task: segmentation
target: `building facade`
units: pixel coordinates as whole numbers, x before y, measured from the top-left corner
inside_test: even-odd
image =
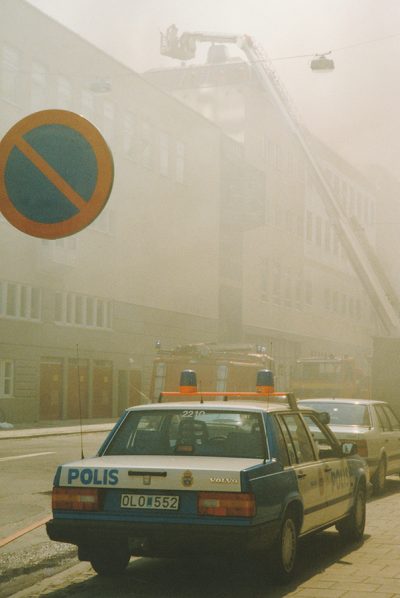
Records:
[[[381,330],[378,319],[345,251],[325,204],[319,179],[287,117],[296,111],[283,89],[281,106],[260,84],[255,71],[237,56],[224,62],[148,71],[146,78],[218,124],[226,134],[242,145],[243,159],[254,165],[260,174],[260,204],[246,208],[248,213],[255,209],[256,220],[243,231],[241,291],[243,334],[246,340],[268,345],[278,364],[279,384],[289,385],[294,362],[301,356],[350,355],[356,357],[363,370],[368,369],[371,350],[371,338]],[[334,195],[346,219],[356,221],[372,249],[376,253],[376,196],[370,183],[354,168],[303,130],[304,142],[311,148],[324,179]],[[218,56],[226,56],[227,52],[220,51]]]
[[[300,356],[348,353],[366,361],[378,325],[373,311],[331,225],[313,173],[286,119],[259,85],[250,66],[240,60],[225,64],[164,70],[138,75],[21,0],[3,0],[0,28],[0,136],[27,114],[55,107],[81,114],[96,125],[110,145],[115,164],[115,184],[105,209],[91,225],[76,235],[52,241],[25,236],[0,217],[0,404],[9,422],[116,417],[125,406],[146,401],[156,345],[167,349],[178,344],[207,341],[249,342],[264,346],[275,357],[278,387],[287,388],[295,361]],[[372,244],[376,243],[374,196],[356,172],[326,150],[320,151],[320,159],[334,190],[337,186],[348,209],[363,225]]]
[[[114,156],[115,178],[111,196],[103,212],[88,228],[73,236],[51,241],[25,236],[1,217],[0,314],[0,404],[9,422],[82,418],[114,418],[125,405],[146,400],[146,391],[157,339],[167,346],[198,339],[213,340],[218,334],[218,250],[221,144],[221,131],[214,125],[21,0],[2,3],[0,30],[0,136],[25,115],[54,107],[79,113],[94,123],[106,139]]]

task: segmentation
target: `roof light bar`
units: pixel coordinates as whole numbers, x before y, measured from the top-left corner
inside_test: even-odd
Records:
[[[251,399],[256,400],[265,399],[270,400],[270,399],[287,404],[293,409],[297,409],[297,402],[293,393],[283,392],[275,392],[273,374],[270,370],[259,370],[257,373],[256,391],[197,391],[196,373],[192,370],[184,370],[181,374],[179,391],[164,391],[160,393],[158,402],[168,401],[190,397],[190,399],[197,397],[202,403],[204,398],[221,398],[226,401],[230,398]]]

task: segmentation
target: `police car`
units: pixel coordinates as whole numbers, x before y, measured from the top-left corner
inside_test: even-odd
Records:
[[[194,372],[184,372],[180,393],[162,393],[159,403],[137,406],[126,410],[99,450],[97,456],[59,466],[55,475],[52,497],[53,519],[47,523],[48,536],[53,540],[78,545],[78,559],[89,561],[99,575],[116,575],[124,571],[132,555],[156,556],[191,555],[208,555],[212,553],[261,554],[274,563],[272,569],[280,581],[287,581],[294,575],[298,538],[334,525],[344,538],[354,541],[362,539],[365,524],[366,478],[362,460],[355,454],[356,445],[349,443],[341,445],[316,412],[310,409],[299,409],[292,394],[271,393],[270,373],[264,370],[259,373],[257,392],[240,393],[200,393],[185,381],[185,375],[193,381]]]

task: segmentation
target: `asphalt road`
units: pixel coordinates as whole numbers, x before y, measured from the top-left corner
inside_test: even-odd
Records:
[[[17,436],[13,438],[0,438],[0,469],[1,473],[0,496],[0,597],[11,596],[17,590],[30,585],[41,578],[58,571],[70,564],[71,558],[75,558],[76,550],[69,545],[51,542],[47,536],[44,525],[2,546],[5,541],[34,523],[39,522],[51,514],[51,494],[53,478],[58,464],[78,459],[81,455],[81,439],[79,434],[60,435],[26,438]],[[94,455],[107,433],[103,431],[85,434],[83,438],[83,445],[85,456]]]

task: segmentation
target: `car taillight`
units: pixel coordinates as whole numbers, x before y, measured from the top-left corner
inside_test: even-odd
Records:
[[[77,488],[55,487],[54,486],[52,494],[52,510],[96,511],[101,510],[101,494],[99,488]]]
[[[256,512],[255,499],[253,494],[247,493],[227,493],[205,492],[200,492],[198,496],[198,513],[201,515],[250,517],[254,516]]]

